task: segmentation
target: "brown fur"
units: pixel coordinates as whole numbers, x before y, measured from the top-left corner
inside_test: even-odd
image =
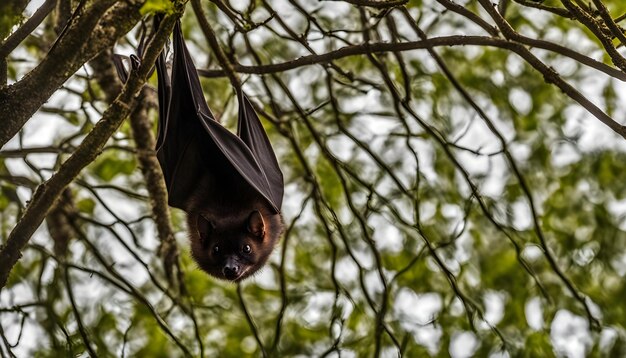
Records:
[[[274,212],[265,199],[257,193],[237,175],[224,169],[224,172],[205,176],[194,190],[186,210],[192,256],[202,270],[217,278],[237,282],[251,276],[264,265],[278,242],[284,228],[283,220],[280,214]],[[251,216],[254,211],[259,211],[263,220],[257,237],[249,226],[251,222]],[[246,245],[250,246],[250,253],[245,253]],[[218,253],[214,252],[215,245],[219,248]]]

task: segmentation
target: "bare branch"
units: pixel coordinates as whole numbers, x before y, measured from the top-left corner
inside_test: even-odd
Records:
[[[612,40],[605,30],[601,26],[587,11],[568,0],[561,0],[564,6],[574,15],[576,19],[588,28],[600,41],[614,64],[623,71],[626,72],[626,59],[617,50],[612,42]],[[610,17],[608,15],[604,15]]]
[[[341,1],[349,3],[353,5],[366,7],[370,7],[380,9],[386,9],[401,6],[406,4],[409,0],[321,0],[324,1]]]
[[[348,46],[322,54],[315,54],[300,57],[294,60],[275,64],[249,66],[237,64],[233,66],[234,71],[241,73],[254,74],[266,74],[277,73],[311,65],[322,65],[338,59],[371,53],[400,52],[434,47],[473,46],[490,46],[505,49],[514,50],[518,47],[510,41],[496,38],[479,36],[441,36],[419,41],[409,41],[398,43],[373,43]],[[555,52],[573,59],[622,81],[626,81],[626,73],[615,69],[602,63],[563,46],[545,41],[528,38],[517,34],[515,40],[531,46]],[[224,70],[217,70],[199,69],[198,73],[204,77],[211,78],[222,77],[226,75]]]
[[[3,115],[0,130],[0,148],[19,131],[22,127],[31,117],[65,81],[87,61],[103,50],[112,46],[118,38],[132,28],[140,18],[139,9],[143,0],[131,0],[114,5],[117,0],[103,0],[95,2],[85,10],[85,12],[69,25],[64,36],[58,39],[56,44],[43,61],[23,78],[14,84],[0,88],[0,111]]]
[[[613,35],[614,36],[619,39],[623,46],[626,46],[626,36],[623,29],[621,29],[613,19],[607,9],[605,5],[599,0],[593,0],[594,5],[596,6],[598,10],[600,15],[604,21],[605,24],[610,30]]]
[[[56,0],[46,0],[30,18],[21,26],[10,35],[5,41],[0,44],[0,59],[4,59],[43,21],[55,6]]]
[[[3,263],[0,268],[0,287],[4,287],[11,270],[21,255],[21,250],[41,223],[50,208],[64,189],[78,174],[82,169],[96,158],[106,142],[115,131],[134,106],[137,94],[145,82],[155,61],[173,28],[176,18],[173,14],[164,19],[154,39],[147,49],[142,65],[137,71],[133,71],[124,89],[104,114],[102,118],[73,154],[48,181],[40,185],[34,194],[24,214],[9,236],[6,245],[0,253],[0,259]]]

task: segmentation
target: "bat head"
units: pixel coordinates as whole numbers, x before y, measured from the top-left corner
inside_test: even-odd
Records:
[[[252,275],[262,267],[269,257],[282,230],[282,221],[279,214],[271,215],[264,215],[257,209],[237,215],[230,215],[221,217],[205,213],[190,214],[188,220],[191,242],[191,252],[192,256],[202,270],[217,278],[235,282],[240,281]]]

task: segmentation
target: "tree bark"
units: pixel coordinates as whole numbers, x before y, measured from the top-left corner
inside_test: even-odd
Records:
[[[10,234],[0,254],[0,289],[5,286],[12,269],[21,256],[21,251],[32,235],[42,222],[52,206],[57,200],[63,191],[85,166],[94,161],[110,137],[117,129],[133,109],[138,95],[153,67],[156,60],[167,40],[179,15],[176,13],[165,17],[144,55],[143,61],[139,68],[132,72],[123,90],[103,115],[101,119],[72,155],[50,179],[39,186],[33,195],[25,212]]]
[[[32,116],[69,77],[73,74],[86,62],[105,49],[110,48],[117,39],[129,31],[142,18],[139,9],[145,0],[131,0],[115,4],[117,0],[100,0],[84,10],[83,14],[70,21],[67,28],[42,62],[19,81],[7,87],[0,88],[0,112],[2,116],[0,120],[0,148],[4,146],[23,126]]]

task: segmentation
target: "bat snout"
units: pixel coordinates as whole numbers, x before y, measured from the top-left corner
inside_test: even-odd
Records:
[[[231,280],[236,280],[239,276],[241,273],[241,269],[239,265],[235,263],[227,263],[224,267],[222,271],[223,274],[226,279]]]

